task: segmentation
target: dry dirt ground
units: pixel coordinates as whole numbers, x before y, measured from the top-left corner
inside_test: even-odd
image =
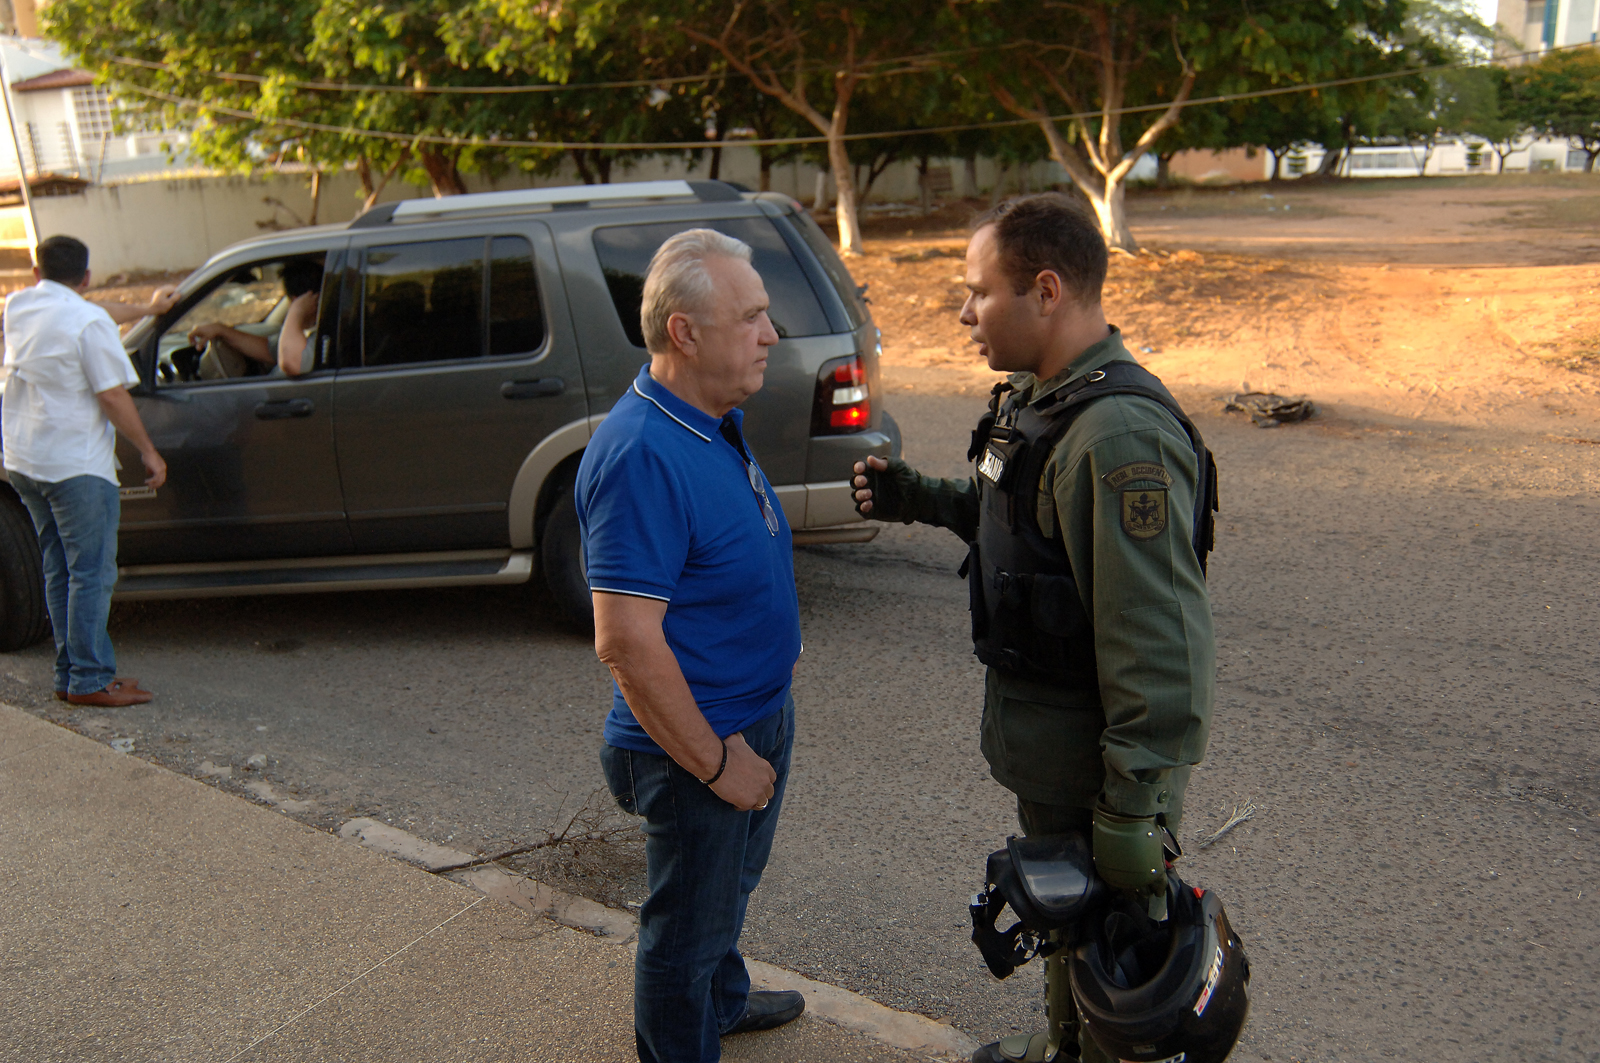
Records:
[[[1332,186],[1192,190],[1135,198],[1130,211],[1136,236],[1150,254],[1113,257],[1106,290],[1106,309],[1145,363],[1176,389],[1212,393],[1254,389],[1309,395],[1320,404],[1379,418],[1511,428],[1573,439],[1600,438],[1600,177],[1566,175],[1542,181],[1516,177],[1354,183]],[[885,218],[853,272],[868,288],[883,335],[886,367],[939,368],[985,390],[995,377],[976,361],[957,313],[963,296],[962,230],[913,229]]]

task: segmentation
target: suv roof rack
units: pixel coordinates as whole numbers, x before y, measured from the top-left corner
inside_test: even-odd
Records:
[[[632,205],[663,200],[679,199],[703,202],[735,202],[743,200],[740,191],[730,184],[713,180],[663,180],[610,184],[553,187],[458,195],[441,198],[409,199],[376,206],[364,212],[349,223],[350,229],[379,227],[399,222],[440,220],[465,215]]]

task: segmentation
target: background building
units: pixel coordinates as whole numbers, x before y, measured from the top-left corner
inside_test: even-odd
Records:
[[[115,117],[116,101],[104,87],[96,86],[88,73],[72,68],[52,42],[0,36],[14,106],[22,166],[32,179],[48,175],[97,183],[187,166],[185,132],[164,130],[117,132]],[[0,135],[0,186],[17,181],[18,165],[13,151]]]
[[[1497,50],[1502,54],[1543,51],[1550,48],[1593,42],[1600,38],[1600,0],[1499,0],[1495,22],[1516,44],[1502,44]]]

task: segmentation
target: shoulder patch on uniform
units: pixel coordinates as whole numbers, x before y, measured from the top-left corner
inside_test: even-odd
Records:
[[[1168,492],[1164,490],[1144,490],[1136,489],[1120,492],[1120,521],[1122,529],[1131,538],[1137,541],[1149,541],[1159,536],[1168,525]]]
[[[1173,478],[1161,463],[1149,461],[1135,461],[1120,466],[1105,474],[1103,478],[1111,489],[1119,490],[1126,484],[1136,481],[1151,481],[1158,482],[1168,487],[1172,486]]]

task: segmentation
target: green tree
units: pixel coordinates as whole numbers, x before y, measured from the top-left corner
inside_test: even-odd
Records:
[[[1568,51],[1548,53],[1537,61],[1514,68],[1506,75],[1509,115],[1544,135],[1566,138],[1573,149],[1585,151],[1585,172],[1593,172],[1596,159],[1600,154],[1600,48],[1586,48]]]
[[[1349,75],[1352,68],[1382,65],[1399,30],[1403,0],[1338,0],[1332,3],[1266,5],[1246,12],[1220,0],[1079,0],[1075,2],[1020,0],[967,0],[968,32],[994,45],[986,71],[994,95],[1009,111],[1033,121],[1046,139],[1051,153],[1095,209],[1109,247],[1137,251],[1123,205],[1125,182],[1135,163],[1176,125],[1202,74],[1211,93],[1235,93],[1263,87],[1306,84]],[[1060,107],[1079,117],[1062,126],[1049,115]]]
[[[479,0],[465,5],[441,4],[438,29],[449,61],[464,70],[476,71],[500,84],[519,78],[562,86],[556,91],[501,96],[507,138],[596,145],[567,151],[585,183],[608,183],[617,163],[626,168],[645,155],[637,151],[605,148],[606,143],[643,142],[690,142],[714,137],[718,120],[714,102],[707,98],[704,84],[685,84],[681,79],[715,74],[705,56],[692,54],[649,8],[624,8],[605,2],[553,6],[524,0]],[[561,159],[549,152],[521,155],[518,164],[536,172],[549,172]],[[608,86],[643,81],[655,84]]]
[[[291,82],[322,77],[323,69],[310,53],[318,5],[310,0],[293,0],[270,6],[215,5],[189,0],[58,0],[44,10],[44,31],[78,66],[95,74],[97,81],[116,83],[130,123],[192,127],[191,151],[202,164],[233,172],[258,168],[266,158],[297,159],[312,167],[314,221],[322,171],[338,168],[372,148],[382,152],[395,150],[338,134],[309,130],[281,121],[285,118],[340,126],[350,123],[353,100],[320,93],[298,93],[287,86]],[[261,80],[231,80],[217,76],[243,70]]]
[[[1511,97],[1509,71],[1503,67],[1488,67],[1481,72],[1493,91],[1492,106],[1486,105],[1462,124],[1464,131],[1471,136],[1483,137],[1498,159],[1498,172],[1504,173],[1506,157],[1527,147],[1533,138],[1527,125],[1516,113],[1515,100]]]
[[[672,9],[677,30],[689,40],[714,50],[755,88],[780,102],[826,138],[827,160],[836,185],[840,252],[847,257],[860,253],[862,240],[853,170],[845,135],[850,131],[852,106],[869,82],[927,68],[928,63],[901,59],[935,43],[944,26],[936,10],[926,17],[908,19],[904,5],[881,0],[684,0]]]
[[[1417,174],[1423,173],[1440,140],[1465,133],[1472,124],[1492,114],[1496,108],[1493,80],[1484,70],[1468,67],[1420,70],[1416,75],[1396,80],[1385,87],[1386,104],[1376,116],[1371,138],[1422,149]],[[1486,58],[1491,52],[1495,32],[1482,22],[1469,0],[1408,0],[1401,40],[1403,61],[1417,67],[1436,67]]]

